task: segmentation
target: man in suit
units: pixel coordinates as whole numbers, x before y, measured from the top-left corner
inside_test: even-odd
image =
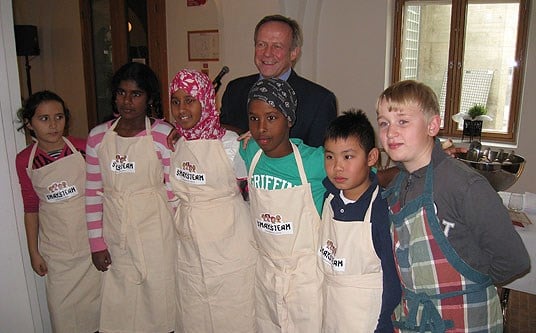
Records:
[[[328,125],[337,115],[337,108],[335,94],[323,87],[298,75],[292,68],[293,65],[299,57],[303,40],[301,29],[296,21],[281,15],[271,15],[265,17],[257,24],[254,35],[255,49],[254,60],[259,73],[235,79],[229,82],[222,98],[221,115],[221,123],[227,128],[240,134],[248,130],[247,101],[248,92],[255,82],[262,78],[279,78],[287,81],[296,93],[298,102],[296,113],[296,121],[290,131],[290,137],[301,138],[305,144],[312,146],[322,146],[324,133]]]

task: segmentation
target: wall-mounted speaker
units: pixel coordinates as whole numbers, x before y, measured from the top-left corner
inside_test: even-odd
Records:
[[[15,25],[15,32],[16,50],[17,56],[35,56],[40,54],[40,52],[38,40],[37,27],[32,25]]]

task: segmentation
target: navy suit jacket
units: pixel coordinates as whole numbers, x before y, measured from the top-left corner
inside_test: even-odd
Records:
[[[297,100],[296,121],[290,131],[290,137],[302,139],[306,145],[317,147],[322,145],[325,132],[330,122],[337,117],[337,107],[335,95],[327,89],[313,82],[299,76],[293,69],[287,81],[296,92]],[[238,78],[229,82],[222,98],[222,102],[220,120],[222,124],[235,126],[246,132],[248,128],[247,97],[250,89],[259,78],[259,74],[256,74]]]

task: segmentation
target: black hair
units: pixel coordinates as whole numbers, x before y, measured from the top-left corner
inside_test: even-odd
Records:
[[[23,124],[16,130],[23,130],[29,133],[32,137],[36,137],[34,131],[28,128],[27,125],[29,124],[37,109],[41,103],[49,101],[56,101],[60,103],[62,107],[65,117],[65,128],[68,128],[69,124],[70,117],[70,113],[69,109],[65,106],[65,102],[60,96],[53,92],[47,90],[43,90],[33,94],[27,99],[22,108],[18,110],[17,114],[19,121]]]
[[[375,139],[375,133],[372,125],[363,110],[349,109],[340,116],[334,119],[327,128],[324,139],[324,142],[328,140],[348,139],[350,137],[355,137],[367,155],[376,146]]]
[[[162,119],[163,117],[163,113],[161,101],[160,84],[156,75],[152,69],[147,65],[135,62],[130,62],[119,68],[112,77],[111,86],[112,95],[111,100],[112,108],[114,113],[117,114],[116,98],[118,87],[122,81],[134,81],[140,89],[147,93],[148,99],[148,103],[146,111],[147,115]]]
[[[260,20],[257,24],[255,28],[254,36],[254,40],[256,43],[258,32],[262,25],[269,22],[280,22],[286,24],[291,28],[292,32],[292,50],[296,49],[297,47],[301,47],[303,43],[303,37],[301,29],[298,23],[294,20],[289,17],[282,16],[282,15],[277,14],[273,15],[266,16]]]

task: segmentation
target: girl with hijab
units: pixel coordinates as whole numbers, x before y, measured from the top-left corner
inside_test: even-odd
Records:
[[[176,266],[178,316],[178,332],[255,332],[254,305],[254,279],[257,254],[254,245],[248,204],[243,200],[237,181],[247,178],[245,165],[239,154],[239,142],[236,134],[221,127],[215,104],[215,93],[210,79],[203,73],[193,70],[183,69],[177,73],[170,85],[171,109],[180,138],[171,157],[171,172],[170,181],[174,194],[180,199],[174,220],[177,233],[178,262]]]

